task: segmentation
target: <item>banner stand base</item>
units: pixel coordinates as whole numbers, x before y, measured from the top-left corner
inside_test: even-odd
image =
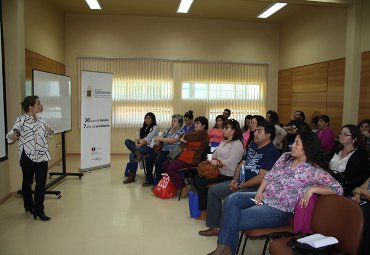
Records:
[[[82,172],[88,172],[94,170],[103,168],[107,168],[111,166],[111,164],[105,164],[107,165],[96,166],[94,167],[81,169],[80,167],[79,171]]]

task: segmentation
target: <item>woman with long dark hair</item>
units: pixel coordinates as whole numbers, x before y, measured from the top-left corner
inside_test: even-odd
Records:
[[[38,96],[26,96],[21,104],[25,114],[18,116],[12,129],[7,135],[8,143],[12,143],[19,139],[18,147],[18,151],[20,159],[20,165],[22,169],[23,178],[22,185],[22,195],[24,203],[24,210],[33,214],[35,220],[38,216],[43,221],[49,221],[51,218],[45,215],[44,210],[44,197],[48,166],[48,162],[51,158],[49,151],[47,139],[54,132],[41,117],[36,115],[44,110]],[[35,187],[34,198],[32,196],[31,186],[33,182],[34,178],[36,183]]]
[[[219,169],[220,173],[219,177],[212,179],[208,179],[204,177],[198,176],[194,177],[195,186],[197,189],[199,198],[198,203],[198,207],[202,214],[197,219],[202,220],[206,218],[208,188],[206,187],[210,184],[214,184],[230,180],[232,180],[236,169],[238,165],[242,158],[244,151],[242,141],[242,132],[240,128],[239,122],[233,119],[229,119],[225,122],[225,126],[223,129],[223,134],[224,138],[212,156],[211,164],[217,166]]]
[[[266,174],[257,192],[252,192],[244,193],[238,192],[231,195],[226,199],[224,213],[222,217],[221,231],[219,235],[217,249],[209,254],[218,255],[230,255],[235,253],[239,237],[239,231],[259,228],[278,227],[288,224],[295,206],[298,202],[301,206],[306,207],[312,194],[342,194],[343,190],[339,183],[327,172],[328,164],[326,161],[318,139],[316,135],[310,131],[306,131],[297,135],[292,146],[292,151],[283,154],[275,164],[273,168]]]
[[[370,173],[368,167],[368,160],[367,153],[364,147],[363,140],[359,129],[356,125],[348,124],[349,125],[344,125],[339,133],[339,145],[328,157],[330,160],[330,168],[334,177],[340,182],[344,189],[344,196],[351,196],[353,189],[361,185],[369,177]]]
[[[129,175],[127,179],[122,182],[125,184],[135,182],[136,173],[138,166],[138,162],[143,159],[143,156],[149,154],[153,152],[152,144],[152,140],[158,135],[159,131],[159,127],[157,126],[155,114],[149,111],[145,116],[143,126],[139,130],[139,137],[134,141],[126,138],[125,143],[126,147],[130,150]],[[153,173],[153,167],[154,161],[146,161],[147,173]],[[152,182],[153,176],[147,176],[145,183]]]

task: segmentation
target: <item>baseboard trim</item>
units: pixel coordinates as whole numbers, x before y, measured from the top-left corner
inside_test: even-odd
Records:
[[[17,196],[17,193],[16,192],[12,192],[10,193],[0,200],[0,205],[2,205],[4,203],[13,196]]]

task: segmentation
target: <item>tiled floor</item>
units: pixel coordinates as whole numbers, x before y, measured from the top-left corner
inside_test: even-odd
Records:
[[[199,230],[205,229],[205,222],[190,218],[187,198],[177,202],[176,198],[162,200],[153,196],[149,187],[145,188],[140,187],[144,177],[141,169],[135,184],[122,185],[122,169],[127,161],[127,157],[112,157],[112,167],[96,170],[85,174],[81,180],[76,177],[69,177],[52,188],[62,192],[62,198],[58,200],[55,196],[47,195],[45,202],[46,214],[53,219],[49,222],[43,222],[39,220],[33,220],[32,216],[24,212],[21,198],[13,197],[0,206],[0,255],[101,255],[105,254],[114,255],[137,255],[141,254],[160,255],[184,255],[195,254],[203,255],[215,249],[217,237],[202,237],[197,234]],[[262,246],[262,241],[258,240],[248,242],[247,255],[261,254]],[[67,157],[67,168],[69,172],[77,172],[79,167],[79,157]],[[61,169],[58,165],[53,171]]]

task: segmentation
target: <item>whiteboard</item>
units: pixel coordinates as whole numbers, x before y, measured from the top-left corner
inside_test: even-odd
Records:
[[[42,117],[47,123],[54,131],[55,133],[59,133],[71,130],[71,86],[70,77],[68,76],[45,72],[37,70],[33,70],[33,95],[39,96],[40,101],[43,106],[43,112],[39,113],[38,116]]]

